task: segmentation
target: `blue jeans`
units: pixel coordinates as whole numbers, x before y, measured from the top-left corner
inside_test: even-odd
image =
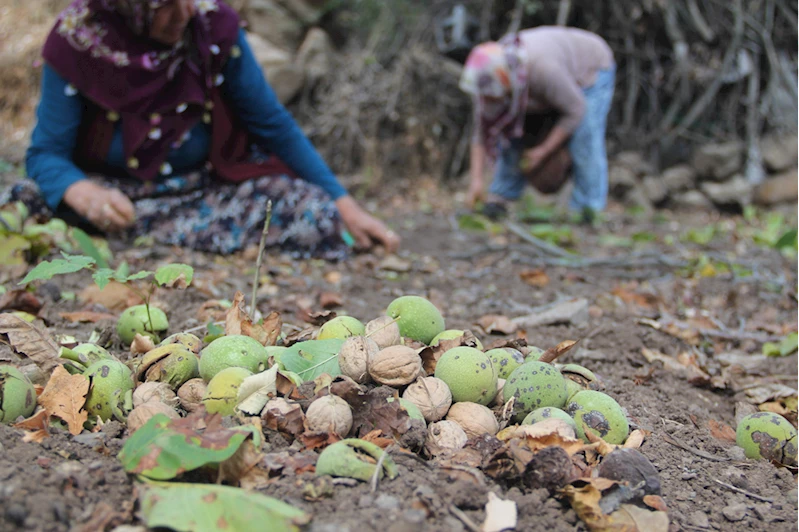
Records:
[[[607,117],[613,97],[616,67],[598,71],[595,83],[591,86],[583,89],[585,100],[585,112],[583,118],[569,139],[568,146],[572,160],[574,184],[570,205],[571,209],[580,210],[587,207],[595,211],[601,211],[606,207],[608,190],[608,168],[605,139]],[[488,192],[510,200],[515,200],[520,197],[527,182],[519,167],[520,161],[524,147],[521,139],[513,139],[508,146],[501,150],[496,166],[493,179]]]

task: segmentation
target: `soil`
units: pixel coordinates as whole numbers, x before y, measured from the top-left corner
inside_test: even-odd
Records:
[[[746,262],[753,275],[697,277],[656,265],[593,267],[546,266],[547,282],[536,287],[524,281],[525,271],[536,269],[530,247],[508,232],[466,231],[458,228],[455,206],[431,199],[450,196],[424,187],[371,205],[403,236],[403,250],[394,258],[377,253],[356,255],[349,263],[296,262],[270,252],[258,297],[260,311],[280,310],[285,323],[305,329],[302,310],[321,311],[321,294],[336,294],[342,302],[334,310],[366,321],[381,315],[392,298],[405,294],[425,295],[442,310],[449,328],[471,329],[487,347],[514,335],[488,334],[476,322],[485,315],[524,316],[547,304],[576,296],[589,300],[588,321],[538,326],[516,333],[543,349],[568,339],[583,339],[563,360],[583,364],[599,375],[607,391],[625,408],[633,425],[650,432],[640,450],[658,469],[672,530],[795,530],[797,521],[797,479],[792,471],[764,461],[747,460],[734,444],[710,429],[712,422],[735,427],[735,403],[748,399],[742,385],[729,380],[725,388],[691,384],[683,373],[646,361],[642,348],[673,356],[692,350],[689,344],[639,321],[703,315],[737,340],[706,336],[696,349],[712,377],[730,376],[721,363],[724,354],[742,354],[752,361],[736,374],[750,385],[775,382],[796,388],[797,356],[764,359],[758,356],[761,344],[748,338],[779,327],[796,331],[796,260],[742,239],[736,231],[727,232],[703,247],[678,238],[689,228],[702,228],[712,223],[733,227],[741,218],[708,213],[660,213],[653,218],[612,209],[599,227],[571,225],[575,250],[585,256],[621,255],[630,251],[602,244],[608,234],[621,238],[650,232],[655,238],[636,247],[670,257],[702,252]],[[313,514],[310,531],[456,531],[469,529],[451,508],[456,507],[478,526],[484,521],[488,491],[518,503],[518,530],[587,530],[567,503],[541,491],[497,484],[487,477],[472,481],[419,460],[398,455],[399,477],[382,481],[374,494],[366,483],[336,485],[331,495],[312,502],[304,497],[314,474],[280,476],[263,490]],[[136,482],[125,474],[115,457],[127,434],[122,426],[111,423],[98,433],[74,437],[58,430],[40,444],[22,442],[23,431],[0,425],[0,530],[109,530],[118,525],[141,526],[136,513]],[[197,312],[207,299],[231,299],[237,289],[249,296],[254,261],[248,252],[232,257],[213,257],[155,246],[118,251],[116,259],[127,258],[133,271],[169,261],[187,262],[196,268],[196,282],[186,291],[159,291],[157,301],[169,312],[171,332],[204,325]],[[108,327],[108,322],[74,325],[59,316],[61,312],[85,309],[79,301],[51,298],[59,292],[79,292],[89,283],[88,274],[70,274],[37,294],[47,301],[44,312],[51,333],[65,333],[85,342],[94,327]],[[280,438],[271,438],[265,452],[285,450]],[[0,349],[0,361],[13,355]]]

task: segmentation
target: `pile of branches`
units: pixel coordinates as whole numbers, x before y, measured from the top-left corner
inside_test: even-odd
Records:
[[[472,131],[470,99],[457,88],[466,49],[443,50],[435,34],[457,5],[465,8],[473,25],[472,44],[495,38],[521,28],[557,24],[583,28],[603,36],[613,49],[617,65],[617,84],[607,132],[614,148],[644,150],[654,165],[664,167],[687,159],[697,144],[741,139],[747,143],[750,167],[760,167],[759,138],[769,130],[797,130],[797,6],[785,0],[617,0],[611,3],[586,0],[495,0],[471,1],[371,0],[377,6],[370,21],[355,17],[349,41],[333,74],[312,94],[304,97],[297,111],[315,143],[338,172],[366,171],[376,176],[425,174],[444,179],[460,175],[468,165],[468,146]],[[362,9],[368,0],[352,0],[351,10]]]

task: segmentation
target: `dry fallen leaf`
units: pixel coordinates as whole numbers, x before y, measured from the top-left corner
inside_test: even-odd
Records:
[[[78,299],[85,303],[90,303],[99,304],[112,311],[122,311],[131,306],[144,303],[144,300],[133,289],[126,285],[115,281],[112,281],[101,290],[97,285],[92,284],[87,287],[79,294]]]
[[[319,305],[325,309],[329,309],[342,306],[343,302],[343,298],[341,294],[334,292],[322,292],[319,297]]]
[[[571,456],[584,449],[584,443],[575,437],[574,431],[565,421],[558,419],[550,419],[531,425],[514,425],[500,431],[496,437],[503,442],[513,439],[523,439],[529,449],[534,452],[550,446],[557,446],[562,448]]]
[[[22,440],[25,442],[31,442],[40,443],[50,435],[48,429],[50,416],[46,409],[41,409],[32,416],[20,422],[13,425],[16,428],[27,430]]]
[[[88,311],[78,311],[74,312],[66,312],[58,314],[61,317],[70,322],[77,323],[95,323],[102,320],[116,320],[117,316],[108,313]]]
[[[629,435],[622,447],[630,449],[636,449],[640,448],[648,433],[641,429],[634,429]]]
[[[716,421],[712,419],[708,421],[708,426],[713,437],[725,441],[736,442],[736,434],[734,429],[728,425]]]
[[[225,335],[244,335],[249,336],[257,340],[263,345],[275,345],[276,341],[280,334],[282,326],[282,319],[279,313],[274,311],[264,318],[263,324],[254,324],[243,308],[244,299],[244,295],[240,290],[235,293],[232,305],[225,315]]]
[[[517,507],[514,501],[500,499],[494,492],[488,492],[488,501],[485,507],[486,518],[481,528],[481,532],[501,532],[505,530],[512,530],[516,528],[517,524]]]
[[[0,311],[13,310],[26,312],[32,314],[37,314],[43,305],[40,299],[30,292],[23,289],[12,290],[0,296]]]
[[[630,504],[622,504],[619,509],[614,512],[609,516],[612,521],[613,530],[645,531],[648,532],[668,532],[669,528],[669,521],[668,514],[664,511],[652,511]]]
[[[80,434],[83,429],[83,424],[88,418],[88,414],[83,408],[90,384],[88,378],[81,374],[71,375],[61,366],[57,366],[53,372],[42,394],[38,399],[39,404],[52,415],[60,418],[67,422],[71,434],[76,435]]]
[[[40,326],[35,323],[30,323],[11,313],[2,313],[0,317],[0,334],[6,334],[10,344],[16,351],[30,358],[46,374],[50,373],[54,368],[60,365],[58,344],[52,339],[44,326]]]
[[[502,315],[484,315],[476,321],[476,324],[481,327],[486,334],[498,333],[501,334],[512,334],[518,329],[511,319]]]
[[[522,281],[532,286],[539,287],[544,287],[549,284],[550,280],[546,272],[542,269],[526,269],[521,271],[519,275]]]
[[[539,361],[547,363],[550,363],[570,350],[580,341],[578,340],[567,340],[561,342],[554,347],[548,349],[539,357]]]

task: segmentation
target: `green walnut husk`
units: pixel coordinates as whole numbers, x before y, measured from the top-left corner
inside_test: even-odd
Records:
[[[236,407],[239,389],[243,381],[254,373],[247,369],[239,367],[228,367],[218,372],[208,383],[202,402],[208,413],[218,413],[224,416],[233,415]]]
[[[199,355],[202,345],[202,340],[197,336],[191,333],[179,332],[168,336],[160,342],[159,346],[162,346],[172,344],[180,344],[196,355]]]
[[[27,377],[15,367],[3,364],[0,368],[0,423],[12,423],[20,417],[26,418],[32,414],[36,406],[36,394],[33,385]]]
[[[180,348],[156,363],[147,370],[145,380],[161,382],[168,384],[174,391],[190,379],[199,377],[199,359],[194,353],[184,348]]]
[[[736,430],[736,444],[743,448],[747,457],[755,459],[765,458],[787,466],[795,467],[797,463],[797,429],[782,416],[771,412],[758,412],[744,417],[740,422]]]
[[[64,363],[65,369],[72,374],[83,373],[88,367],[97,362],[104,360],[117,360],[104,348],[96,344],[88,343],[83,343],[71,348],[62,347],[59,352],[59,357],[68,361]]]
[[[624,444],[629,434],[629,423],[621,406],[610,396],[601,392],[590,390],[584,390],[569,398],[566,410],[574,419],[577,426],[577,435],[586,442],[590,441],[585,434],[586,428],[607,442],[613,444]]]
[[[397,466],[391,457],[375,444],[359,439],[352,438],[339,441],[325,448],[318,458],[315,472],[317,476],[326,475],[352,478],[363,481],[369,481],[375,473],[377,462],[382,458],[382,467],[378,474],[379,479],[386,475],[389,479],[395,478],[398,474]],[[366,460],[364,455],[371,457],[375,463]]]
[[[104,422],[113,418],[125,422],[127,413],[132,409],[132,395],[134,387],[134,381],[132,371],[124,364],[116,360],[101,360],[89,366],[83,374],[90,380],[90,388],[86,398],[85,408],[90,415],[98,415]]]
[[[160,309],[150,306],[148,315],[148,305],[141,304],[133,306],[126,309],[119,317],[116,328],[120,339],[125,345],[130,345],[137,334],[150,337],[156,343],[160,342],[162,337],[167,331],[169,326],[166,314]]]

